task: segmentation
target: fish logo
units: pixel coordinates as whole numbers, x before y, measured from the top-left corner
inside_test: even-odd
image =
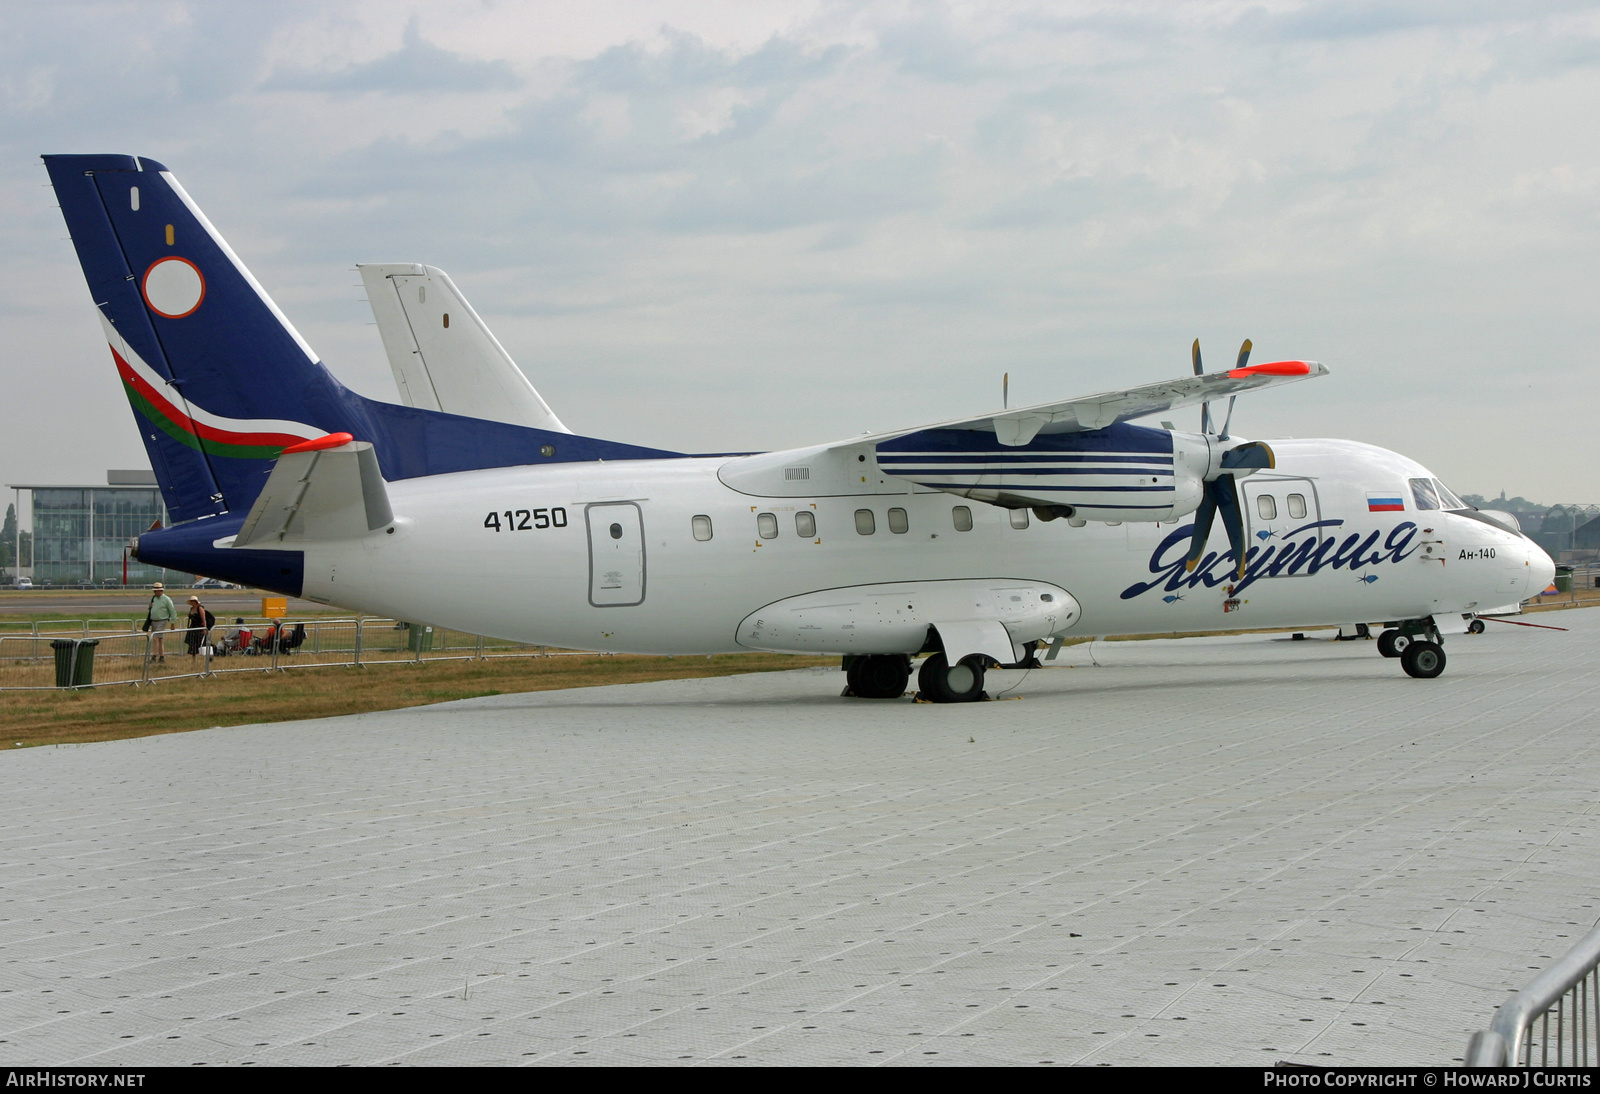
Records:
[[[1256,532],[1257,539],[1264,541],[1273,537],[1276,533],[1269,529],[1263,529]]]
[[[1162,598],[1165,603],[1171,604],[1184,599],[1183,595],[1175,594],[1171,594]]]
[[[1369,585],[1379,580],[1379,575],[1373,574],[1367,574],[1357,578],[1358,581]]]

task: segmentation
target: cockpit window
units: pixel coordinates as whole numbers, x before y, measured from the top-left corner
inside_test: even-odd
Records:
[[[1439,497],[1435,489],[1433,480],[1426,478],[1414,478],[1409,480],[1415,506],[1419,510],[1438,510],[1440,506]]]
[[[1451,510],[1470,508],[1466,504],[1443,484],[1440,480],[1434,479],[1433,481],[1443,508]]]

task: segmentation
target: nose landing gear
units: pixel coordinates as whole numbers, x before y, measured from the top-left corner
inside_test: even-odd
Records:
[[[1446,664],[1446,658],[1442,645],[1434,642],[1422,641],[1412,641],[1401,655],[1402,668],[1410,677],[1422,679],[1434,679],[1442,673]]]
[[[1447,661],[1442,645],[1442,638],[1432,619],[1403,621],[1383,631],[1377,641],[1378,652],[1385,658],[1400,658],[1403,671],[1412,678],[1431,679],[1438,677],[1444,670]]]

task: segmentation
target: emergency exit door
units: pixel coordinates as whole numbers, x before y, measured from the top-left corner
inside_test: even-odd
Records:
[[[589,601],[594,607],[631,606],[643,603],[646,584],[646,563],[641,511],[637,503],[594,503],[586,508],[590,571]]]

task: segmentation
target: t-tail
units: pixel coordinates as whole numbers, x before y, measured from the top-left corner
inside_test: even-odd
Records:
[[[368,399],[339,384],[165,166],[148,159],[116,155],[49,155],[44,158],[112,355],[173,521],[227,515],[242,521],[283,448],[338,432],[372,444],[387,481],[480,468],[558,462],[664,457],[673,453]]]

